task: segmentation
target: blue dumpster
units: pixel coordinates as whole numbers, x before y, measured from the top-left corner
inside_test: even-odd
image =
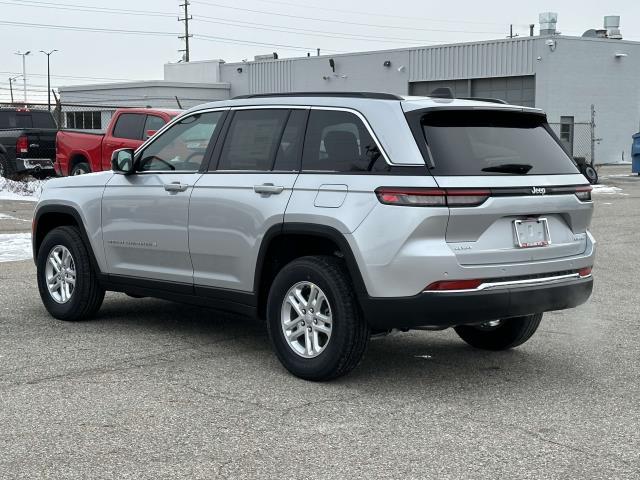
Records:
[[[638,134],[633,135],[633,142],[631,154],[632,154],[632,173],[640,174],[640,133],[636,133]]]

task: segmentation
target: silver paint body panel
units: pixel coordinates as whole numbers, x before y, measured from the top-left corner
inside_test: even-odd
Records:
[[[321,172],[234,172],[134,174],[128,177],[107,172],[49,181],[36,208],[47,205],[66,205],[78,210],[102,272],[253,292],[257,258],[264,235],[272,226],[292,222],[332,227],[348,241],[370,297],[407,297],[416,295],[434,281],[450,279],[500,278],[561,272],[594,265],[595,241],[588,231],[594,204],[580,201],[573,195],[493,197],[479,207],[465,208],[400,207],[380,204],[374,192],[377,187],[545,187],[587,184],[583,175],[448,177],[431,177],[416,167],[416,175],[352,174]],[[392,166],[424,167],[424,162],[403,113],[417,109],[447,107],[526,110],[520,107],[468,101],[409,98],[403,101],[334,97],[284,97],[221,101],[197,107],[184,115],[206,110],[259,107],[348,109],[359,113],[366,121]],[[549,219],[552,246],[520,250],[513,244],[512,220],[533,215],[543,215]],[[180,193],[167,193],[162,185],[176,181],[190,185]],[[266,184],[283,187],[280,193],[261,194],[253,187]],[[171,123],[150,140],[156,140]]]

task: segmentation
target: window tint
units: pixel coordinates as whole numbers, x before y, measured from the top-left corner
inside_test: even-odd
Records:
[[[295,109],[291,112],[278,149],[274,166],[274,170],[279,171],[297,171],[300,167],[300,161],[308,111]]]
[[[208,146],[217,129],[224,112],[210,112],[206,113],[191,115],[177,122],[164,132],[143,151],[138,169],[142,171],[196,171],[200,168]]]
[[[149,138],[148,132],[151,131],[155,132],[161,129],[166,123],[161,117],[153,115],[147,115],[144,128],[144,139]]]
[[[226,137],[221,153],[218,170],[257,170],[262,171],[271,170],[273,162],[289,113],[287,109],[242,110],[236,111]]]
[[[145,115],[141,114],[130,114],[126,113],[119,116],[119,117],[113,131],[113,136],[117,138],[131,139],[138,140],[142,139],[142,131],[145,120]]]
[[[19,128],[32,128],[33,126],[33,121],[32,116],[31,114],[23,113],[17,113],[16,116],[16,127]]]
[[[428,165],[433,161],[432,171],[434,175],[486,175],[525,174],[534,175],[579,173],[576,166],[551,134],[545,119],[540,115],[517,112],[478,111],[446,111],[426,114],[422,116],[421,125],[433,159],[427,159]]]
[[[376,163],[382,157],[379,149],[360,118],[351,112],[335,111],[311,110],[310,117],[306,135],[303,158],[303,170],[353,172],[371,171]]]
[[[42,129],[56,128],[55,120],[54,122],[52,115],[48,112],[32,112],[32,122],[34,128],[44,128]]]
[[[48,112],[38,112],[34,111],[28,112],[2,111],[0,114],[0,129],[27,128],[56,128],[56,125],[51,114]]]

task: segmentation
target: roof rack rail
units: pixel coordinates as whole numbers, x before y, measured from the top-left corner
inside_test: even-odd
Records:
[[[458,97],[458,99],[465,100],[470,100],[483,102],[501,104],[508,104],[508,102],[504,100],[495,98],[481,97]]]
[[[231,100],[242,99],[262,98],[277,97],[296,97],[300,96],[313,97],[344,97],[361,98],[387,100],[396,100],[400,101],[405,99],[402,97],[394,94],[375,92],[289,92],[285,93],[271,93],[242,95],[234,97]]]

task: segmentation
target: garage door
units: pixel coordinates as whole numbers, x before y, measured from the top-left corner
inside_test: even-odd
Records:
[[[520,76],[518,77],[511,77],[476,79],[472,81],[472,96],[477,97],[498,98],[506,101],[511,104],[531,107],[535,106],[535,76]]]
[[[410,84],[410,95],[427,96],[437,88],[447,87],[451,89],[455,97],[459,98],[464,97],[469,97],[492,98],[504,100],[511,104],[520,105],[531,107],[535,106],[535,76],[517,76],[513,77],[501,77],[481,79],[464,80],[453,80],[418,82],[414,82]]]
[[[415,82],[410,84],[410,95],[421,96],[429,96],[436,88],[450,88],[456,98],[465,97],[470,97],[469,86],[469,80],[446,80],[444,81]]]

